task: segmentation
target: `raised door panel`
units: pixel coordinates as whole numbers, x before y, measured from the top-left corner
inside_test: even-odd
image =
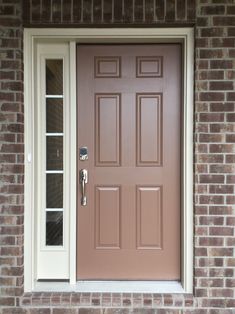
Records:
[[[119,249],[121,244],[120,241],[120,187],[112,186],[102,186],[96,187],[95,204],[95,245],[96,249]]]
[[[137,249],[161,249],[162,247],[162,187],[158,186],[154,187],[147,186],[141,187],[138,186],[136,191],[137,195],[136,201],[137,203],[137,227],[136,225],[137,233]]]
[[[121,112],[120,94],[95,94],[95,122],[96,124],[95,129],[96,143],[95,147],[96,161],[96,166],[120,166],[120,110]]]
[[[136,105],[137,141],[137,166],[160,166],[162,162],[162,103],[162,94],[149,94],[137,94],[136,99],[137,104]]]

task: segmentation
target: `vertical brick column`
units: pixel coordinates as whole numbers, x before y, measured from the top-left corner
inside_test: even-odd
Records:
[[[21,1],[13,0],[0,0],[0,86],[1,87],[0,94],[0,306],[17,306],[18,302],[17,296],[21,295],[23,291],[23,207],[24,175],[24,156],[23,133],[24,129],[23,120],[23,85],[22,34]]]
[[[235,134],[235,109],[234,105],[235,97],[234,87],[235,68],[235,9],[234,2],[229,0],[214,0],[208,1],[198,0],[197,13],[196,44],[196,71],[195,116],[195,213],[195,295],[198,299],[199,306],[220,308],[235,307],[234,294],[234,268],[235,264],[234,251],[235,240],[234,235],[234,228],[235,222],[234,213],[235,153]]]

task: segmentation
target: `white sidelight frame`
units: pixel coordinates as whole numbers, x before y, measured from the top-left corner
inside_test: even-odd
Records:
[[[193,120],[194,44],[194,28],[101,28],[55,29],[51,28],[41,29],[24,29],[24,55],[25,117],[25,237],[24,288],[25,292],[36,291],[47,291],[126,292],[187,293],[193,293]],[[182,189],[181,249],[181,282],[164,282],[160,281],[130,282],[108,281],[92,282],[76,282],[76,196],[77,190],[76,183],[77,177],[76,134],[76,43],[182,43],[183,63],[183,84],[182,99],[183,103],[182,122],[183,135],[182,142]],[[51,45],[52,43],[67,46],[68,67],[67,108],[67,123],[65,136],[69,139],[67,145],[68,155],[67,160],[68,184],[65,192],[68,198],[67,203],[69,208],[68,227],[68,277],[69,283],[37,283],[36,278],[37,258],[36,253],[36,238],[35,221],[37,224],[35,201],[40,196],[35,184],[37,177],[36,137],[37,133],[34,122],[37,103],[37,86],[36,81],[37,49],[38,45]]]
[[[69,105],[69,81],[65,78],[69,77],[69,46],[65,43],[59,43],[45,44],[37,43],[36,54],[36,62],[35,81],[36,85],[35,94],[36,100],[34,108],[35,112],[35,116],[32,120],[34,123],[35,142],[41,145],[34,145],[36,154],[34,158],[36,162],[34,167],[37,180],[34,184],[39,197],[35,197],[35,201],[34,205],[35,211],[35,225],[38,227],[37,230],[35,253],[37,257],[37,271],[36,278],[40,279],[44,278],[65,279],[69,278],[69,236],[68,231],[69,225],[68,221],[70,216],[69,211],[70,206],[68,193],[69,179],[69,144],[70,140],[69,135],[70,133],[68,129],[70,120],[69,111],[64,109]],[[46,86],[45,82],[46,76],[46,60],[60,59],[63,62],[63,95],[58,96],[48,96],[57,99],[59,98],[63,100],[63,133],[59,134],[63,136],[63,171],[46,171],[46,123],[45,119],[46,115]],[[64,193],[63,202],[63,209],[53,209],[56,211],[60,210],[63,214],[63,246],[45,246],[46,226],[46,209],[46,195],[46,173],[63,173],[63,189]],[[54,136],[59,136],[55,133],[50,133]],[[36,157],[41,155],[41,159]]]

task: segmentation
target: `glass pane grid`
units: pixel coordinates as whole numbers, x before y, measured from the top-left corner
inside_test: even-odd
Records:
[[[64,144],[63,121],[63,59],[46,59],[46,93],[45,97],[46,101],[46,130],[45,134],[46,140],[46,201],[45,215],[46,222],[45,246],[63,246],[63,234],[64,222],[63,215],[64,211],[63,196],[64,184],[63,156]]]

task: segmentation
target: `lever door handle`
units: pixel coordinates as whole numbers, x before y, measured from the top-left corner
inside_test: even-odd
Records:
[[[86,189],[86,185],[88,182],[88,171],[85,169],[81,169],[79,173],[81,188],[82,197],[81,198],[81,204],[82,206],[86,206],[87,204]]]

